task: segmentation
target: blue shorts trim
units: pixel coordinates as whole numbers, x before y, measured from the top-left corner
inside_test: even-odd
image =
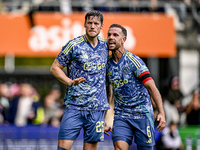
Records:
[[[57,149],[58,150],[66,150],[68,149],[62,148],[58,146]]]
[[[94,143],[104,141],[104,115],[105,111],[92,111],[78,110],[70,109],[66,108],[62,118],[58,136],[58,139],[63,140],[76,140],[76,139],[80,133],[80,132],[83,127],[84,133],[84,142],[87,143]]]
[[[132,143],[132,141],[124,137],[114,137],[113,139],[113,143],[115,143],[117,141],[124,141],[127,142],[130,146]]]

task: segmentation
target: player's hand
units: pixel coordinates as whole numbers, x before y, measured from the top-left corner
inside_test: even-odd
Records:
[[[72,81],[69,85],[70,86],[78,85],[79,84],[86,80],[86,79],[82,77],[78,77],[80,78],[77,78],[73,80]]]
[[[104,133],[109,136],[111,134],[107,133],[110,131],[111,133],[111,127],[107,127],[106,122],[104,128]]]
[[[157,120],[159,123],[157,127],[157,130],[160,131],[164,129],[166,125],[165,116],[166,115],[162,114],[159,113],[157,117]]]

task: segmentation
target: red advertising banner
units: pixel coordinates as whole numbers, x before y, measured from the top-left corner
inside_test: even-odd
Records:
[[[33,19],[35,26],[31,27],[30,23],[30,19],[27,15],[5,14],[0,14],[0,56],[4,56],[8,54],[14,54],[17,58],[17,56],[24,57],[55,57],[59,53],[61,49],[69,40],[73,38],[81,35],[85,33],[84,22],[85,13],[75,13],[67,15],[60,13],[43,13],[34,13]],[[176,49],[175,30],[173,24],[173,18],[167,16],[163,14],[145,14],[123,13],[104,13],[104,26],[101,33],[102,37],[106,38],[108,29],[111,24],[116,23],[120,24],[126,28],[128,32],[127,40],[125,44],[125,48],[135,54],[141,57],[172,57],[176,55]]]

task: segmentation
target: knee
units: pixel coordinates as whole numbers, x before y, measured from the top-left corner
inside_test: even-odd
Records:
[[[114,144],[115,150],[128,150],[129,146],[129,144],[127,142],[123,141],[116,141]]]
[[[58,140],[58,150],[70,150],[71,149],[73,144],[73,140]]]

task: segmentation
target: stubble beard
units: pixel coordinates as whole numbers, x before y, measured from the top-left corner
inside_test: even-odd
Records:
[[[115,45],[117,46],[113,49],[109,49],[110,51],[115,52],[118,50],[119,50],[120,46]]]
[[[96,35],[91,35],[87,33],[86,34],[87,36],[92,39],[96,38],[99,34],[99,33],[94,34]]]

